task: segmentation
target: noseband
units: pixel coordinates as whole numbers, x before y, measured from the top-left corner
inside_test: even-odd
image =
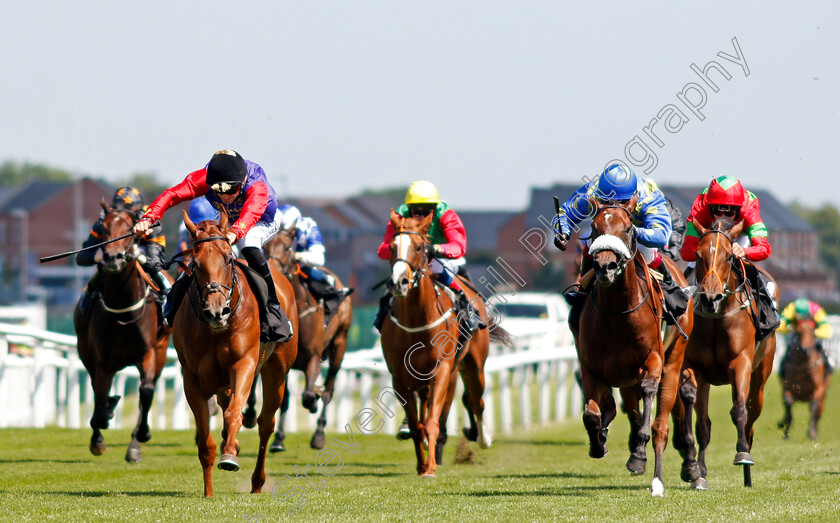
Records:
[[[429,267],[427,252],[428,243],[425,234],[415,231],[399,231],[393,236],[392,243],[398,236],[405,235],[415,235],[420,237],[423,245],[421,262],[416,266],[405,258],[397,257],[391,262],[391,268],[397,262],[402,262],[408,265],[412,273],[412,279],[411,288],[416,288],[419,284],[420,279],[425,275]],[[393,282],[389,277],[386,282],[389,289],[393,290]]]
[[[629,257],[622,257],[617,264],[616,276],[620,276],[625,270],[630,261],[633,260],[638,252],[638,247],[636,241],[636,231],[632,221],[632,214],[626,208],[616,205],[607,205],[599,208],[593,217],[592,229],[592,233],[590,233],[590,239],[595,231],[594,222],[598,215],[608,209],[620,209],[625,212],[630,220],[630,243],[629,247],[625,242],[625,245],[630,253]]]
[[[214,281],[208,283],[201,287],[198,286],[198,281],[196,277],[193,278],[193,282],[202,312],[207,309],[207,300],[211,294],[218,292],[224,294],[227,290],[227,295],[225,298],[227,307],[231,309],[232,293],[233,287],[238,285],[238,281],[235,268],[235,260],[231,255],[231,259],[229,263],[232,272],[230,285],[224,285]],[[211,236],[193,241],[193,246],[201,243],[213,241],[220,241],[229,242],[226,236]],[[234,313],[239,304],[238,300],[235,307],[231,310],[230,314]],[[198,315],[202,321],[206,321],[202,315]],[[194,269],[192,274],[196,275]]]
[[[136,235],[126,248],[112,256],[108,255],[111,258],[118,260],[123,259],[129,262],[133,261],[134,257],[131,251],[134,246],[138,244],[138,238]],[[112,214],[117,213],[124,213],[128,215],[132,226],[136,223],[136,216],[132,212],[125,209],[112,209],[106,216],[106,218]],[[104,248],[102,249],[103,259],[106,254]],[[103,221],[103,227],[104,225],[104,219]]]
[[[712,267],[710,273],[714,275],[718,280],[723,290],[723,299],[727,298],[731,295],[740,292],[746,283],[746,277],[734,290],[730,290],[727,277],[727,283],[723,280],[714,267]],[[719,229],[710,229],[703,234],[700,238],[701,239],[710,234],[717,234],[715,249],[715,257],[718,250],[718,245],[717,238],[722,236],[728,240],[731,247],[735,242],[727,233]],[[727,260],[730,265],[730,274],[731,276],[732,266],[736,259],[736,257],[731,252]],[[742,271],[744,270],[742,262]]]

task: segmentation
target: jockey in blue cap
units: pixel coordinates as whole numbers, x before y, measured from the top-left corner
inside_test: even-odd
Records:
[[[637,248],[650,268],[664,275],[661,284],[666,296],[666,305],[671,305],[676,317],[683,313],[678,307],[688,299],[680,288],[675,284],[658,250],[666,248],[672,232],[671,218],[666,203],[666,199],[652,179],[639,177],[624,165],[612,164],[600,176],[577,189],[561,207],[553,220],[555,234],[555,244],[560,250],[564,250],[573,230],[577,230],[580,223],[593,217],[597,209],[593,203],[604,205],[626,205],[633,200],[631,216],[636,229]],[[573,302],[573,312],[580,312],[574,308],[582,306],[582,297],[593,280],[592,275],[587,275],[592,266],[593,258],[589,255],[588,237],[583,237],[583,256],[580,269],[582,293],[567,293],[567,300]],[[574,320],[570,314],[570,323]]]

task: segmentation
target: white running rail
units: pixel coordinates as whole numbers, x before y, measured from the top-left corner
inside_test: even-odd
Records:
[[[31,328],[0,324],[0,405],[0,427],[43,427],[51,425],[74,428],[87,427],[93,408],[93,396],[89,377],[76,353],[76,337]],[[491,433],[511,433],[515,428],[527,429],[577,417],[581,411],[581,395],[574,379],[577,361],[573,346],[546,346],[544,334],[537,333],[517,338],[515,350],[506,352],[493,346],[485,368],[485,424]],[[386,433],[395,433],[404,415],[388,391],[391,386],[391,378],[383,359],[380,346],[375,348],[347,353],[337,379],[335,396],[327,411],[328,430],[343,431],[346,424],[351,423],[362,409],[374,407],[382,393],[385,408],[384,429]],[[193,417],[184,396],[181,369],[174,350],[170,348],[166,366],[157,384],[150,420],[153,429],[189,429],[193,423]],[[132,428],[136,422],[138,374],[136,368],[127,368],[116,375],[111,394],[123,396],[110,426],[114,428]],[[294,371],[289,375],[289,390],[292,395],[286,426],[286,432],[315,430],[316,418],[300,406],[299,396],[304,384],[302,373]],[[465,410],[460,401],[463,386],[459,378],[457,392],[447,424],[447,434],[456,435],[467,422]],[[220,424],[216,415],[214,426]]]

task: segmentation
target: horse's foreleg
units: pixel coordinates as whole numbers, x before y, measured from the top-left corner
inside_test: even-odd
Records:
[[[303,407],[309,410],[313,414],[317,412],[318,406],[317,404],[318,396],[315,391],[315,384],[317,379],[320,375],[321,366],[320,353],[313,353],[307,363],[305,374],[306,385],[301,397]]]
[[[455,393],[458,374],[454,372],[450,374],[450,380],[448,388],[446,392],[446,397],[444,401],[439,419],[439,426],[440,428],[438,436],[435,441],[435,457],[436,463],[441,464],[443,460],[443,452],[444,446],[447,440],[447,430],[446,423]]]
[[[492,443],[492,436],[484,425],[483,420],[484,405],[483,394],[485,387],[485,379],[482,363],[477,362],[471,353],[467,353],[461,363],[459,371],[465,386],[462,401],[467,410],[470,424],[469,429],[464,428],[464,433],[468,440],[477,441],[482,448],[489,448]]]
[[[681,473],[681,479],[686,482],[696,481],[701,476],[699,467],[696,460],[696,453],[695,440],[692,427],[692,418],[698,395],[697,385],[693,371],[685,369],[681,376],[682,382],[679,388],[679,392],[683,415],[681,424],[675,427],[675,444],[683,458]],[[680,439],[680,445],[676,444],[676,438]]]
[[[257,378],[255,375],[247,400],[245,409],[243,412],[243,426],[247,428],[254,428],[257,424],[256,399]]]
[[[747,405],[750,398],[752,364],[743,353],[734,359],[730,365],[729,372],[731,387],[731,396],[733,405],[730,411],[730,417],[737,431],[736,455],[733,464],[738,465],[750,465],[755,464],[750,453],[750,443],[749,432],[747,428],[749,416]]]
[[[417,464],[416,469],[418,474],[423,474],[425,467],[425,459],[423,447],[424,431],[423,426],[420,422],[420,414],[418,411],[418,400],[416,394],[407,390],[400,390],[398,396],[409,398],[404,407],[414,444]]]
[[[324,383],[324,388],[321,397],[322,408],[321,413],[317,421],[317,426],[309,445],[314,449],[323,449],[325,445],[325,428],[327,424],[327,408],[333,397],[336,378],[341,365],[346,348],[346,334],[340,334],[338,339],[334,340],[328,348],[324,349],[329,351],[329,364]]]
[[[711,421],[708,410],[710,390],[710,384],[703,382],[698,383],[697,397],[697,401],[695,409],[697,416],[695,431],[697,435],[698,447],[698,461],[700,476],[705,479],[707,472],[707,468],[705,462],[705,454],[710,442],[711,432]]]
[[[783,430],[783,439],[789,439],[789,431],[792,421],[792,408],[794,401],[791,391],[785,389],[783,396],[783,402],[784,412],[782,420],[778,424],[778,428]]]
[[[155,391],[156,371],[156,355],[154,351],[148,350],[144,355],[143,360],[137,367],[141,377],[139,388],[139,405],[138,422],[132,434],[132,439],[125,456],[126,461],[131,462],[139,462],[142,458],[140,443],[144,443],[150,440],[151,436],[148,419]]]
[[[231,393],[224,410],[224,426],[225,440],[221,457],[218,464],[220,470],[235,471],[239,469],[238,459],[239,445],[237,438],[238,433],[242,425],[242,408],[246,401],[255,377],[255,366],[252,361],[244,359],[236,363],[230,370]]]
[[[817,427],[823,412],[826,393],[827,391],[828,378],[826,377],[816,388],[814,395],[811,402],[811,418],[809,430],[809,436],[812,441],[816,441],[817,437]]]
[[[626,463],[626,468],[632,473],[638,475],[644,474],[646,469],[646,445],[649,438],[649,433],[646,440],[643,436],[643,414],[639,409],[639,402],[642,396],[641,387],[637,386],[632,386],[620,389],[624,409],[628,417],[630,423],[629,444],[630,457]]]
[[[273,442],[269,448],[269,451],[273,453],[285,451],[284,441],[285,437],[284,429],[286,413],[289,407],[290,395],[288,387],[288,380],[284,380],[284,393],[280,405],[280,415],[277,421]]]
[[[663,467],[663,457],[669,434],[669,415],[674,412],[675,419],[682,420],[682,404],[675,410],[676,401],[679,387],[680,373],[685,342],[681,340],[671,352],[666,353],[666,360],[662,370],[662,375],[656,393],[657,400],[656,415],[652,425],[653,448],[655,456],[654,478],[651,484],[651,495],[658,497],[664,495]]]
[[[252,488],[251,493],[260,493],[266,479],[265,468],[265,461],[269,439],[274,429],[274,416],[280,405],[281,399],[285,392],[285,376],[281,369],[269,368],[270,361],[263,368],[261,374],[262,380],[263,402],[260,414],[258,419],[260,443],[255,468],[251,478]]]
[[[94,392],[94,410],[90,421],[90,425],[93,430],[89,448],[94,455],[102,455],[106,449],[106,445],[101,430],[108,428],[110,420],[114,417],[114,410],[121,396],[109,396],[113,378],[113,374],[107,372],[101,368],[97,368],[92,379],[92,384]]]
[[[212,472],[217,448],[209,427],[209,411],[207,398],[202,396],[198,384],[198,377],[189,370],[184,369],[184,390],[186,398],[194,415],[196,426],[196,438],[199,460],[203,469],[204,489],[205,497],[213,497]]]
[[[609,388],[597,382],[593,375],[583,367],[581,370],[581,384],[583,391],[584,402],[583,421],[586,430],[589,437],[590,443],[589,456],[595,458],[603,458],[608,452],[606,447],[607,429],[607,424],[602,424],[602,415],[600,407],[595,398],[602,399],[609,394]]]
[[[431,447],[437,445],[438,438],[441,432],[440,421],[446,406],[447,397],[450,401],[454,396],[454,390],[450,384],[454,382],[454,376],[450,365],[441,365],[438,373],[429,385],[426,415],[424,422],[424,431],[429,447],[429,452],[427,456],[425,469],[422,474],[425,478],[434,478],[437,465],[436,456]]]

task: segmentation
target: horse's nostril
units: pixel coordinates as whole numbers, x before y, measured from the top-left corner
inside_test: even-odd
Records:
[[[400,285],[403,286],[407,286],[409,285],[409,281],[408,278],[405,277],[400,280]]]
[[[221,317],[227,317],[230,315],[231,311],[230,307],[227,307],[227,306],[223,308],[221,313]]]
[[[211,322],[214,318],[214,314],[208,310],[204,309],[206,310],[202,311],[202,315],[206,321]]]

